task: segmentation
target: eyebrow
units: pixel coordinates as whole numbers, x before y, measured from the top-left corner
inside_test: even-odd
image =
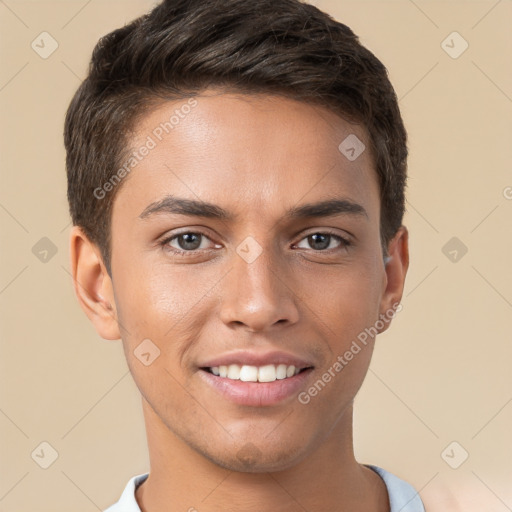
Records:
[[[208,202],[177,197],[171,195],[167,195],[161,200],[154,202],[147,206],[139,216],[140,219],[145,219],[156,214],[174,214],[197,217],[202,217],[227,221],[233,220],[239,216],[228,211],[217,205]],[[302,205],[293,207],[286,212],[284,218],[286,220],[297,220],[309,218],[324,217],[343,215],[363,216],[368,218],[368,214],[363,206],[348,199],[331,199],[313,203],[309,203]]]

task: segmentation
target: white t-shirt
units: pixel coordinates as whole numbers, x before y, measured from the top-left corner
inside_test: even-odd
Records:
[[[390,512],[426,512],[419,495],[411,485],[392,474],[379,467],[372,465],[365,465],[376,472],[383,480],[387,488],[390,502]],[[149,474],[148,472],[131,478],[125,488],[118,502],[107,509],[103,512],[141,512],[135,498],[135,491],[137,487],[145,481]]]

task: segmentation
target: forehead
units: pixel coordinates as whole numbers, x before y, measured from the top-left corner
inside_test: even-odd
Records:
[[[140,213],[149,204],[168,194],[213,202],[232,209],[246,210],[250,205],[255,211],[279,214],[279,208],[328,196],[341,196],[364,203],[370,214],[378,215],[378,183],[365,127],[348,122],[326,108],[278,96],[224,93],[208,91],[192,99],[162,102],[138,121],[130,140],[130,147],[136,158],[132,163],[114,205],[114,212],[120,197]]]

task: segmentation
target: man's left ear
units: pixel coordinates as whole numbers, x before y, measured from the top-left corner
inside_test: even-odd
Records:
[[[388,255],[385,260],[386,286],[381,300],[380,313],[391,319],[401,300],[403,292],[406,274],[408,269],[409,263],[408,232],[406,226],[401,226],[393,238],[388,245]],[[385,325],[378,332],[384,332],[389,326],[391,322],[381,322]]]

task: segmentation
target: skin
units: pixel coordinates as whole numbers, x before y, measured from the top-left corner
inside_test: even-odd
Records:
[[[389,512],[387,489],[378,475],[355,460],[352,433],[353,400],[366,375],[374,345],[374,338],[305,406],[293,396],[271,406],[256,407],[236,405],[202,381],[198,364],[235,349],[286,350],[315,365],[301,391],[315,383],[362,332],[401,299],[408,262],[408,233],[403,225],[388,245],[389,262],[385,266],[380,239],[380,204],[377,174],[369,148],[351,163],[337,147],[351,133],[370,147],[365,127],[352,124],[324,108],[280,97],[236,94],[210,90],[197,97],[197,106],[125,177],[115,199],[112,216],[112,277],[108,276],[98,248],[76,226],[71,233],[71,259],[77,299],[100,335],[106,339],[122,339],[128,364],[142,397],[151,466],[149,479],[135,492],[142,512],[184,511],[194,507],[201,512],[277,510],[281,512],[357,510],[363,512]],[[140,219],[142,211],[168,194],[184,198],[211,202],[236,215],[231,221],[158,212]],[[290,220],[284,217],[288,208],[339,197],[363,206],[366,213]],[[139,122],[132,138],[132,147],[139,148],[154,129],[186,101],[160,103]],[[259,257],[249,264],[236,253],[237,246],[249,235],[263,248]],[[160,355],[147,367],[136,358],[133,351],[146,338],[160,349]],[[205,234],[185,256],[174,255],[171,250],[188,248],[179,237],[162,245],[165,238],[189,232]],[[316,244],[307,236],[328,231],[351,241],[348,247],[335,237]]]

